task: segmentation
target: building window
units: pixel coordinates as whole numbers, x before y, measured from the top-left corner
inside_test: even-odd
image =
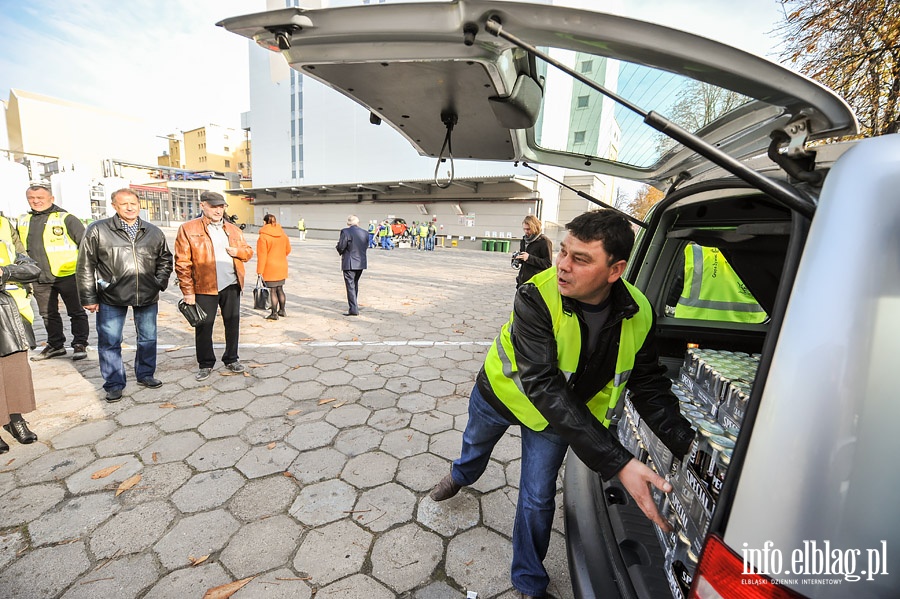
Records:
[[[585,131],[575,131],[574,136],[573,143],[576,144],[583,144],[585,141]]]
[[[230,160],[227,160],[227,158],[224,162],[224,166],[226,167],[230,167]]]
[[[593,73],[593,60],[586,60],[581,63],[580,68],[580,72],[585,73]]]
[[[225,152],[229,152],[230,150],[231,149],[227,146],[224,146],[224,150]]]
[[[589,95],[584,95],[582,96],[578,96],[577,101],[577,108],[589,108]]]

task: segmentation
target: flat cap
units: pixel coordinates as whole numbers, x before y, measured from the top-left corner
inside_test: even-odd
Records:
[[[200,194],[200,201],[205,202],[211,206],[215,206],[226,205],[226,201],[222,195],[216,192],[212,191],[205,191]]]

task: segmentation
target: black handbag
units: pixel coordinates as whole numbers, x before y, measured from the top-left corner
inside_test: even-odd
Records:
[[[203,309],[197,304],[187,304],[183,299],[178,301],[178,309],[192,327],[196,327],[205,320],[207,315]]]
[[[254,305],[254,309],[264,310],[269,308],[269,289],[263,285],[261,276],[258,276],[257,284],[253,291]]]

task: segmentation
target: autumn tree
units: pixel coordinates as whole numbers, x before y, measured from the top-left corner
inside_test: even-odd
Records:
[[[697,131],[720,117],[750,100],[747,97],[727,89],[708,84],[700,81],[693,80],[686,83],[679,91],[667,117],[687,131]],[[669,150],[678,144],[667,135],[660,134],[657,139],[657,148],[658,156],[662,156]]]
[[[900,0],[781,0],[785,16],[776,31],[785,41],[780,58],[806,75],[833,89],[847,100],[857,115],[864,135],[871,136],[900,132]]]
[[[644,185],[638,190],[633,198],[623,207],[624,211],[638,219],[644,220],[650,208],[658,202],[664,197],[664,193],[654,187],[648,185]]]

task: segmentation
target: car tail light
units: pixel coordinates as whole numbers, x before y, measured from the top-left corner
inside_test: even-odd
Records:
[[[707,539],[694,576],[689,599],[801,599],[805,596],[779,585],[769,577],[754,573],[744,574],[744,563],[741,557],[730,549],[718,535],[710,535]]]

